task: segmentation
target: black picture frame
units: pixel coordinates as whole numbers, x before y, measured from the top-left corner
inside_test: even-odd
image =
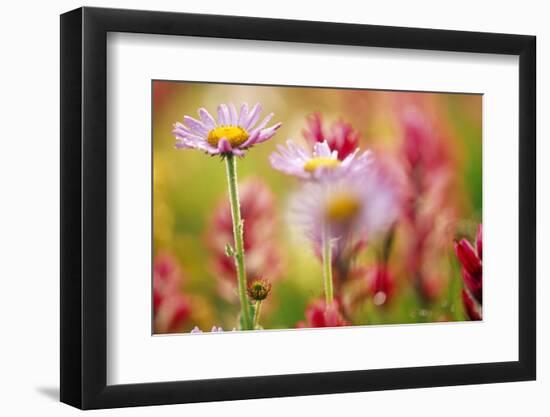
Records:
[[[536,50],[536,38],[532,36],[302,21],[145,11],[93,8],[84,7],[61,15],[61,310],[61,401],[79,408],[86,409],[290,396],[532,380],[536,378]],[[506,362],[266,376],[107,386],[107,345],[106,340],[107,318],[107,180],[106,41],[108,32],[120,32],[328,44],[514,55],[519,56],[519,282],[519,361]]]

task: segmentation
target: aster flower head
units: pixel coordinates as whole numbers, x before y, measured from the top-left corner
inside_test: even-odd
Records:
[[[262,108],[258,102],[250,110],[245,102],[238,111],[233,103],[219,105],[217,111],[217,121],[204,107],[198,110],[199,120],[185,114],[182,122],[175,122],[172,132],[176,139],[176,148],[187,149],[198,149],[210,155],[229,155],[244,156],[246,150],[255,145],[266,141],[273,137],[276,131],[282,124],[278,123],[266,128],[274,113],[269,114],[258,124]]]
[[[273,168],[290,175],[306,180],[319,180],[340,178],[349,174],[353,174],[365,169],[371,163],[371,154],[368,150],[360,154],[358,147],[346,156],[343,160],[339,159],[338,151],[335,150],[331,151],[327,141],[314,143],[312,152],[311,152],[295,144],[292,140],[287,140],[287,146],[277,145],[278,152],[274,152],[270,157],[270,161]]]
[[[322,243],[324,229],[328,227],[329,237],[333,243],[335,256],[354,236],[361,239],[373,237],[387,231],[395,221],[399,212],[399,204],[397,191],[391,179],[373,163],[369,168],[328,183],[320,182],[309,182],[304,184],[302,189],[296,193],[290,204],[290,219],[313,243],[317,252]]]

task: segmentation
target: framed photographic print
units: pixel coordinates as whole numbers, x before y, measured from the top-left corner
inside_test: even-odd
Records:
[[[85,409],[531,380],[536,376],[535,257],[536,242],[535,141],[535,38],[531,36],[81,7],[61,16],[61,401]]]

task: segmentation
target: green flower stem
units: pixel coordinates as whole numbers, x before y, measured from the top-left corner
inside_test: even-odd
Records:
[[[258,327],[260,314],[261,310],[261,301],[259,300],[257,300],[255,306],[255,311],[253,327],[255,329]]]
[[[332,305],[334,296],[333,293],[333,287],[332,264],[332,249],[330,240],[329,225],[325,224],[322,231],[322,250],[323,272],[326,306]]]
[[[232,216],[234,241],[235,246],[234,251],[235,262],[237,273],[238,291],[241,307],[241,317],[243,330],[249,330],[253,329],[250,314],[250,306],[247,297],[246,287],[247,283],[245,268],[244,254],[243,223],[241,216],[237,182],[237,162],[234,155],[230,154],[225,156],[229,193]]]

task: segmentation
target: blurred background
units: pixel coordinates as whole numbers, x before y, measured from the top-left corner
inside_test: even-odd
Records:
[[[259,86],[154,81],[152,86],[153,114],[153,201],[155,333],[189,332],[196,326],[207,332],[215,325],[230,330],[235,327],[239,309],[234,268],[223,250],[232,237],[224,162],[218,157],[211,157],[195,150],[175,150],[172,126],[186,114],[197,118],[197,108],[204,107],[213,114],[220,103],[261,103],[265,113],[275,112],[272,122],[283,122],[274,138],[248,151],[247,156],[238,161],[241,207],[245,221],[245,247],[248,278],[264,277],[272,283],[272,292],[262,307],[261,325],[266,329],[326,326],[315,318],[316,303],[323,297],[321,265],[308,243],[296,237],[286,218],[289,195],[298,188],[297,180],[274,170],[267,159],[277,146],[290,138],[304,146],[309,146],[314,133],[355,143],[362,149],[372,149],[398,183],[402,198],[401,215],[393,230],[383,266],[376,251],[367,246],[356,255],[349,270],[339,272],[335,264],[335,286],[345,323],[356,325],[468,320],[461,294],[463,287],[461,268],[453,247],[454,242],[464,237],[473,243],[482,214],[482,95],[468,94],[417,93],[387,91]]]

